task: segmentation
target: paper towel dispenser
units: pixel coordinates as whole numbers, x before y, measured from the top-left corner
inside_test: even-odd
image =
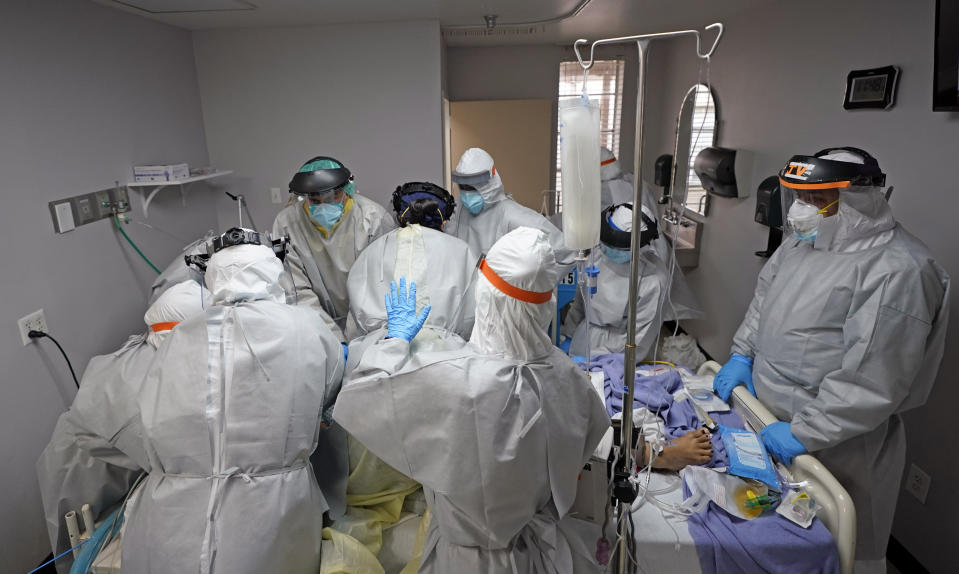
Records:
[[[699,178],[703,186],[710,194],[723,197],[737,198],[748,197],[750,188],[749,181],[752,165],[752,154],[745,151],[719,147],[708,147],[701,150],[694,160],[694,171]]]

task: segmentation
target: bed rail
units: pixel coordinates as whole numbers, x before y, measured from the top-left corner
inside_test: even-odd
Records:
[[[837,544],[842,574],[852,574],[855,554],[856,538],[856,511],[852,500],[846,490],[816,457],[808,454],[795,457],[793,464],[787,468],[795,481],[809,481],[807,492],[824,507],[817,515],[833,536]],[[731,397],[731,406],[757,433],[766,426],[778,420],[758,399],[748,392],[745,386],[739,385],[733,391]],[[698,375],[715,375],[722,366],[714,361],[707,361],[698,370]]]

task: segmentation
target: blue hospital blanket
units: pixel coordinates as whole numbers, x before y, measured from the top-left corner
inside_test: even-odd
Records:
[[[774,512],[768,512],[753,520],[746,520],[730,515],[710,501],[704,512],[688,517],[689,532],[695,543],[703,574],[744,573],[834,574],[839,572],[838,550],[830,533],[818,519],[806,530]],[[682,387],[682,377],[674,369],[650,376],[635,375],[634,408],[646,407],[652,412],[658,412],[665,422],[667,438],[675,438],[703,426],[689,401],[674,402],[672,394]],[[593,357],[589,365],[589,371],[603,370],[607,412],[611,415],[621,412],[623,403],[623,354],[607,354]],[[718,432],[712,437],[714,457],[706,466],[726,466],[728,458]],[[745,428],[743,421],[735,412],[709,413],[718,423],[737,428]],[[684,486],[684,496],[689,497],[689,490]]]

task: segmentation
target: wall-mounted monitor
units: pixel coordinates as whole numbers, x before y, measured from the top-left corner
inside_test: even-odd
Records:
[[[933,92],[933,111],[959,111],[959,1],[953,0],[937,0],[936,5]]]

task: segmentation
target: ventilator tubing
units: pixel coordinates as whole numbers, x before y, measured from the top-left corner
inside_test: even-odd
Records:
[[[585,95],[559,102],[561,150],[562,196],[562,216],[564,241],[567,247],[574,250],[592,249],[599,241],[601,203],[600,152],[600,116],[598,104],[590,101]]]

